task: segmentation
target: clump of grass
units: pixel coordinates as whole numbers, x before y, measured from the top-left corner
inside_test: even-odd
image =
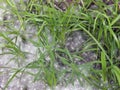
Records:
[[[25,31],[24,27],[25,29],[24,23],[33,24],[37,29],[35,30],[36,34],[37,40],[29,39],[29,40],[34,46],[38,48],[37,57],[38,57],[35,61],[31,62],[26,66],[25,67],[26,71],[29,68],[33,69],[37,68],[38,69],[38,73],[37,74],[33,74],[35,78],[35,81],[41,79],[45,82],[51,87],[55,86],[59,83],[63,82],[64,81],[64,79],[67,84],[74,81],[74,80],[78,78],[79,82],[82,82],[80,78],[82,77],[83,78],[91,84],[95,85],[98,89],[105,89],[103,90],[112,89],[118,89],[120,84],[120,65],[119,58],[120,56],[118,52],[120,52],[120,36],[119,38],[120,33],[119,29],[120,29],[119,25],[120,15],[119,16],[118,0],[116,0],[114,4],[110,5],[106,5],[104,2],[100,1],[94,1],[92,0],[88,1],[84,1],[82,2],[82,6],[79,6],[79,4],[72,4],[75,6],[69,6],[64,12],[55,8],[54,7],[54,3],[52,2],[48,3],[50,4],[46,4],[41,0],[40,1],[34,0],[30,0],[24,4],[23,0],[20,0],[19,5],[10,0],[6,0],[6,4],[8,5],[9,9],[14,16],[20,21],[20,26],[19,30],[14,29],[13,27],[9,28],[7,28],[6,32],[2,32],[0,35],[3,39],[7,41],[7,46],[5,43],[4,47],[8,49],[8,51],[10,51],[12,55],[15,55],[15,57],[19,58],[19,56],[24,56],[25,54],[20,50],[19,45],[15,45],[17,43],[12,41],[13,39],[18,37],[19,35],[21,38],[20,32],[21,30]],[[88,38],[88,41],[81,51],[70,52],[65,46],[66,40],[69,35],[75,31],[80,31],[85,32]],[[81,52],[86,52],[87,50],[94,51],[97,57],[97,59],[80,65],[74,62],[75,57],[79,58],[79,61],[82,61]],[[89,73],[89,75],[85,75],[80,68],[82,68],[88,71]],[[8,38],[8,35],[12,35],[10,34],[15,34],[14,38]],[[91,8],[91,3],[94,3],[95,7],[96,8]],[[60,67],[56,67],[55,65],[61,63]],[[88,46],[90,48],[83,49]],[[110,15],[109,16],[107,11],[109,11]],[[93,68],[95,64],[96,68]],[[89,70],[88,70],[88,66],[89,66]],[[16,58],[13,59],[16,60]],[[68,75],[68,77],[65,76]]]

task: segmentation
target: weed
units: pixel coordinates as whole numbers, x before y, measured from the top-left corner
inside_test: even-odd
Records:
[[[26,56],[25,52],[21,50],[20,46],[15,42],[18,41],[17,37],[19,37],[30,42],[37,48],[36,59],[24,67],[22,68],[29,69],[37,69],[38,73],[34,74],[35,80],[42,80],[50,86],[53,87],[60,83],[66,82],[66,84],[73,82],[77,79],[81,84],[81,77],[99,89],[108,90],[106,89],[114,90],[118,88],[120,84],[120,64],[119,59],[120,55],[116,52],[120,52],[120,41],[119,37],[120,33],[119,28],[120,30],[119,24],[120,18],[118,4],[118,0],[115,1],[115,3],[111,2],[97,0],[90,0],[82,1],[80,5],[78,2],[70,2],[74,4],[72,4],[67,6],[67,8],[60,10],[62,6],[58,6],[60,9],[56,9],[54,4],[54,0],[46,4],[41,0],[29,0],[27,3],[22,0],[18,3],[10,0],[6,0],[7,7],[9,8],[10,13],[14,15],[15,19],[11,22],[4,21],[5,26],[7,31],[1,33],[0,36],[5,41],[1,48],[5,48],[9,51],[2,54],[11,54],[15,56],[13,60],[19,59]],[[66,44],[68,37],[77,31],[84,35],[84,33],[86,38],[80,47],[78,44],[77,50],[70,51]],[[27,24],[35,26],[37,30],[34,30],[36,39],[30,38],[26,39],[26,38],[23,32],[21,36],[21,31],[26,32],[25,28]],[[19,20],[20,24],[20,28],[14,28],[14,20]],[[86,60],[90,57],[88,53],[92,53],[91,52],[95,54],[97,58],[92,57],[88,60]],[[15,76],[19,72],[17,71],[8,82],[5,87],[6,88],[10,82]],[[88,74],[84,73],[84,70],[90,73]],[[98,65],[98,67],[94,68],[94,65]],[[87,58],[85,58],[85,53],[86,55]]]

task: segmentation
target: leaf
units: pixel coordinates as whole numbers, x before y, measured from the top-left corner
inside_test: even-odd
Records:
[[[112,71],[116,76],[119,86],[120,84],[120,69],[116,66],[114,65],[112,69]]]
[[[105,82],[107,78],[106,71],[106,58],[104,52],[101,52],[101,59],[102,69],[102,73],[103,79]]]
[[[118,15],[111,23],[110,25],[112,26],[113,25],[120,19],[120,15]]]

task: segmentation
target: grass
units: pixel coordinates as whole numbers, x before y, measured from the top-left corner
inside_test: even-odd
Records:
[[[9,80],[4,89],[6,89],[9,84],[16,74],[23,71],[27,71],[27,69],[37,69],[39,73],[35,73],[29,72],[36,78],[33,80],[42,80],[46,83],[51,87],[53,87],[60,83],[66,83],[66,85],[73,82],[77,79],[80,83],[82,82],[80,78],[82,78],[89,82],[90,84],[95,86],[97,89],[108,90],[117,90],[120,86],[120,61],[119,63],[120,57],[120,28],[119,24],[120,18],[119,12],[120,8],[118,8],[118,0],[116,0],[114,4],[110,5],[106,5],[103,1],[95,1],[91,0],[87,1],[83,1],[83,7],[76,4],[69,6],[65,12],[55,9],[52,2],[45,5],[42,0],[28,0],[30,1],[25,3],[21,0],[18,4],[13,1],[9,0],[1,1],[7,4],[7,8],[0,7],[5,10],[5,13],[9,11],[14,17],[14,19],[10,20],[1,21],[0,25],[4,25],[7,30],[1,32],[0,37],[5,41],[0,44],[0,49],[3,49],[3,53],[1,55],[7,54],[11,54],[13,55],[12,61],[18,62],[18,66],[20,61],[23,60],[28,52],[21,51],[21,46],[17,44],[18,38],[19,36],[23,41],[25,40],[33,44],[37,48],[36,59],[35,61],[31,62],[27,65],[22,67],[24,69],[19,68],[15,69],[17,70]],[[85,44],[80,51],[70,52],[65,46],[66,38],[75,31],[80,31],[85,33],[88,38]],[[74,58],[77,57],[79,61],[83,60],[81,54],[81,53],[92,51],[97,55],[97,59],[84,63],[80,65],[74,62]],[[32,25],[36,27],[35,34],[36,40],[25,37],[26,27],[27,24]],[[97,8],[91,9],[89,6],[91,2],[94,2]],[[20,24],[20,28],[15,28],[14,24],[17,19]],[[86,75],[81,68],[88,71],[90,75]],[[57,68],[54,64],[58,64],[61,63],[62,67]],[[97,65],[99,67],[92,68]],[[50,58],[47,61],[46,57]],[[8,51],[4,51],[5,48]],[[109,12],[111,14],[108,14],[108,10]],[[49,37],[47,36],[49,32]],[[65,76],[68,75],[68,77]]]

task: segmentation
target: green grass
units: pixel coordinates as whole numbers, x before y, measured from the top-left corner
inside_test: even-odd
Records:
[[[118,0],[116,0],[114,5],[107,5],[99,0],[94,2],[99,8],[92,9],[88,8],[90,4],[93,0],[88,0],[83,1],[83,7],[78,6],[77,4],[69,6],[67,10],[63,12],[54,8],[53,3],[48,4],[44,4],[42,0],[31,0],[25,3],[21,0],[18,4],[15,4],[14,1],[8,0],[2,1],[7,4],[7,8],[3,8],[5,12],[9,11],[15,18],[10,21],[1,21],[0,24],[6,26],[6,30],[1,32],[0,37],[5,41],[2,43],[0,43],[0,49],[7,49],[7,52],[0,53],[1,55],[8,54],[12,54],[14,57],[9,61],[18,61],[18,65],[21,60],[25,59],[25,55],[29,52],[23,52],[18,44],[17,46],[17,38],[20,37],[24,40],[26,40],[34,45],[38,50],[36,54],[36,60],[21,68],[23,68],[26,72],[28,68],[29,69],[37,69],[38,73],[34,74],[30,74],[36,78],[33,80],[42,80],[50,86],[53,87],[60,83],[66,82],[66,84],[73,83],[73,81],[77,79],[82,84],[81,78],[85,79],[87,81],[92,85],[99,89],[106,90],[110,89],[111,90],[117,90],[120,85],[120,61],[119,63],[120,57],[120,28],[119,24],[120,18],[118,4]],[[83,47],[82,51],[70,52],[65,46],[65,42],[67,37],[74,31],[81,31],[87,34],[88,39]],[[75,63],[74,60],[75,57],[80,58],[78,59],[82,61],[81,52],[93,51],[97,56],[97,60],[92,60],[91,62],[87,62],[81,65]],[[35,32],[35,36],[38,40],[30,39],[25,37],[26,28],[25,30],[27,24],[33,25],[37,28]],[[22,71],[22,69],[17,68],[17,70],[9,80],[5,87],[5,89],[18,72]],[[20,23],[20,28],[14,28],[14,24],[17,19]],[[55,68],[55,64],[60,62],[65,68]],[[81,68],[88,71],[90,75],[86,75],[82,72]],[[106,10],[110,10],[111,14],[109,16]],[[93,68],[94,65],[99,65],[99,68]],[[52,40],[49,40],[48,33],[52,38]],[[50,60],[46,60],[46,56],[48,56]],[[32,73],[31,71],[27,74]],[[8,36],[12,35],[12,37]],[[66,78],[66,74],[68,77]]]

